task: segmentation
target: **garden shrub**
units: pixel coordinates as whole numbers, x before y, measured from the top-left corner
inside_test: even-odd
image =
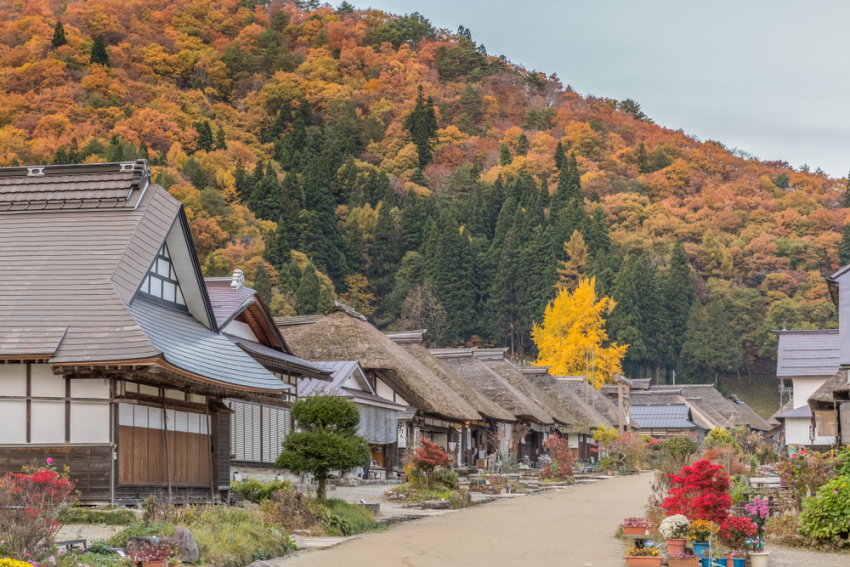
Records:
[[[67,472],[60,474],[49,468],[34,469],[27,467],[23,473],[7,474],[0,477],[0,556],[5,556],[15,559],[39,559],[53,547],[55,533],[59,527],[57,520],[60,510],[69,500],[74,492],[74,484],[69,480]]]
[[[733,447],[737,447],[735,439],[724,427],[714,427],[709,433],[704,442],[705,448]]]
[[[364,506],[357,504],[353,504],[341,499],[331,499],[326,502],[325,506],[331,513],[345,521],[348,527],[348,533],[338,535],[352,535],[373,531],[378,528],[381,524],[376,521],[371,511]],[[337,535],[332,533],[328,530],[328,535]]]
[[[101,510],[73,507],[75,508],[65,508],[60,511],[58,518],[59,523],[64,524],[93,524],[116,525],[128,525],[135,522],[137,518],[136,514],[129,510]]]
[[[780,462],[778,466],[781,480],[783,484],[791,489],[798,511],[802,508],[803,500],[807,495],[816,493],[818,489],[835,476],[835,461],[826,454],[817,452],[810,452],[805,455],[800,455]]]
[[[699,445],[689,436],[683,435],[668,438],[663,440],[660,446],[663,457],[660,468],[666,473],[672,473],[680,470],[683,466],[687,465],[691,455],[696,454],[699,449]]]
[[[288,531],[301,530],[309,530],[312,535],[324,535],[323,521],[319,516],[317,504],[306,495],[293,489],[280,490],[272,494],[271,498],[260,503],[260,511],[265,520],[269,523],[279,526]]]
[[[414,451],[412,460],[418,469],[424,472],[428,481],[428,490],[434,490],[436,481],[435,471],[440,467],[447,467],[453,460],[437,445],[427,440],[421,439],[421,446]]]
[[[249,478],[245,480],[231,483],[233,494],[239,499],[243,499],[256,504],[271,498],[272,494],[280,490],[287,490],[292,488],[291,482],[284,480],[275,480],[271,482],[264,482]]]
[[[459,487],[459,477],[457,472],[447,469],[438,469],[435,473],[436,482],[440,484],[444,487],[453,490],[457,490]]]
[[[550,457],[549,461],[544,464],[540,474],[543,479],[552,479],[561,480],[573,477],[573,451],[569,446],[568,440],[555,435],[548,438],[544,444],[545,453]]]
[[[759,534],[757,526],[748,518],[740,516],[733,516],[726,519],[720,527],[718,534],[719,541],[734,550],[739,550],[744,549],[747,540],[753,540],[757,538]]]
[[[705,459],[696,462],[692,465],[683,467],[679,475],[668,475],[670,482],[669,496],[665,499],[662,505],[669,515],[682,514],[691,519],[702,519],[721,523],[727,518],[732,499],[728,493],[729,487],[729,477],[724,471],[722,466],[713,464],[709,460]]]
[[[814,538],[820,540],[835,538],[845,538],[850,536],[850,477],[840,476],[828,482],[819,488],[815,495],[805,499],[799,519],[799,527],[801,532]]]

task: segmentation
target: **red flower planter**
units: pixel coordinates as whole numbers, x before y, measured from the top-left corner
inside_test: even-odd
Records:
[[[661,567],[662,561],[662,556],[625,556],[626,567]]]
[[[627,526],[623,525],[622,527],[624,535],[644,535],[652,527],[641,527]]]

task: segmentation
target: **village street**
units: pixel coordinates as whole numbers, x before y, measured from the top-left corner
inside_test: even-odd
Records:
[[[639,475],[602,480],[590,485],[575,486],[556,492],[526,496],[466,509],[441,516],[408,522],[382,533],[368,535],[327,550],[310,552],[284,561],[285,566],[447,567],[452,566],[478,567],[547,566],[571,567],[593,566],[608,567],[622,564],[623,546],[614,536],[624,517],[642,515],[653,473],[644,473]]]

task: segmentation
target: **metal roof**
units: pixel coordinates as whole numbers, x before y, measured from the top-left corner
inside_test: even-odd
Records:
[[[795,409],[781,413],[772,417],[776,419],[797,418],[812,418],[812,413],[811,409],[809,405],[804,405]]]
[[[630,413],[631,418],[638,422],[641,430],[654,429],[693,429],[697,427],[690,419],[690,409],[688,404],[682,404],[649,405],[631,404]]]
[[[839,367],[840,342],[838,329],[825,329],[823,330],[813,330],[775,331],[778,337],[777,366],[777,377],[802,377],[807,376],[830,377],[838,371]]]
[[[300,397],[313,395],[321,391],[326,392],[336,391],[341,388],[352,374],[359,370],[359,365],[357,361],[324,361],[317,364],[326,371],[330,371],[330,382],[313,378],[302,378],[298,380],[298,388]],[[366,386],[371,388],[366,381]]]
[[[320,379],[323,383],[327,383],[327,378],[331,370],[324,365],[317,364],[249,340],[239,337],[223,334],[247,352],[263,359],[269,359],[279,362],[288,369],[301,373],[308,377]]]
[[[231,287],[232,278],[205,278],[204,282],[209,296],[216,320],[219,326],[231,319],[239,311],[244,307],[246,303],[254,297],[257,292],[253,289],[242,285],[235,289]]]

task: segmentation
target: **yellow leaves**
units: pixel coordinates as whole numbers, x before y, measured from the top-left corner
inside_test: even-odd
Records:
[[[552,367],[550,372],[555,375],[589,375],[590,360],[593,364],[594,386],[598,388],[603,384],[612,382],[614,374],[622,372],[622,361],[628,345],[607,344],[608,338],[604,325],[611,301],[608,297],[596,298],[595,279],[580,279],[574,292],[562,290],[546,309],[542,326],[536,323],[531,334],[539,352],[538,365]]]
[[[188,155],[183,151],[182,146],[176,142],[170,146],[166,156],[167,162],[169,166],[182,170],[188,160]]]
[[[436,133],[437,143],[433,146],[436,151],[448,145],[457,145],[459,146],[468,140],[469,136],[460,131],[455,125],[450,125],[444,129],[438,129]]]
[[[516,147],[523,132],[521,128],[516,126],[512,126],[506,130],[502,141],[508,143],[512,147]]]
[[[183,54],[172,55],[160,45],[152,44],[142,49],[142,55],[144,63],[149,69],[151,74],[165,77],[174,78],[179,77],[191,67],[192,61],[191,57],[180,56]]]
[[[383,160],[381,164],[381,168],[391,172],[396,176],[400,176],[416,168],[419,164],[417,151],[415,146],[412,142],[404,145],[394,157],[389,157]]]
[[[558,277],[555,287],[559,290],[565,290],[570,291],[574,290],[579,280],[584,274],[587,267],[588,259],[588,250],[584,238],[578,230],[575,230],[568,242],[564,242],[563,247],[568,259],[565,261],[558,261],[559,265],[557,269]]]
[[[581,156],[590,157],[598,155],[604,150],[605,146],[604,142],[597,132],[593,131],[589,124],[585,122],[579,122],[573,121],[566,125],[562,142],[572,151]]]
[[[80,84],[84,89],[90,93],[96,93],[101,95],[105,98],[115,95],[119,98],[123,98],[126,94],[126,88],[110,72],[108,68],[98,65],[92,65],[90,71],[82,80]]]

